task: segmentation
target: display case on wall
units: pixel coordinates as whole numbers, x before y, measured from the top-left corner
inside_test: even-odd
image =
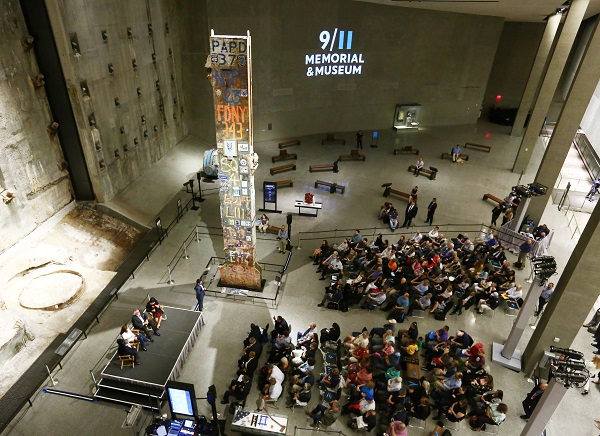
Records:
[[[421,105],[417,103],[410,104],[397,104],[396,106],[393,124],[393,128],[398,131],[399,130],[403,130],[418,129],[419,125],[419,118],[421,107]]]

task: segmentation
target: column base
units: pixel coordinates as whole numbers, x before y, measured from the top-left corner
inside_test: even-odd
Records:
[[[508,359],[501,354],[504,347],[504,344],[494,342],[492,349],[492,361],[498,363],[503,366],[517,372],[521,372],[522,368],[521,363],[521,354],[520,350],[515,350],[511,359]]]

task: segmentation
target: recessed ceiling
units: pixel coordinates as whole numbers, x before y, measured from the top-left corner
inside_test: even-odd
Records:
[[[562,7],[565,0],[500,0],[496,1],[490,0],[354,0],[391,6],[423,9],[481,15],[504,17],[507,21],[526,22],[541,22],[558,8]],[[584,17],[587,18],[600,13],[600,0],[591,0]]]

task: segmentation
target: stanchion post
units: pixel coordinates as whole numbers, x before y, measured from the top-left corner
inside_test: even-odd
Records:
[[[201,172],[197,172],[198,190],[198,197],[195,199],[199,202],[203,202],[205,200],[202,196],[201,180],[202,178]]]
[[[184,247],[183,245],[184,251],[183,258],[187,260],[188,258],[189,260],[189,255],[187,254],[187,250],[185,242],[184,243]]]
[[[167,283],[170,284],[174,284],[174,280],[173,280],[171,275],[171,271],[170,267],[167,267],[168,272],[168,276],[169,278]]]

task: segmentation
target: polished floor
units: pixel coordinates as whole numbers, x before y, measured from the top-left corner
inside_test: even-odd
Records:
[[[369,140],[365,140],[366,162],[341,161],[339,173],[308,173],[309,164],[332,163],[341,154],[348,154],[354,143],[354,132],[338,135],[348,140],[346,145],[320,145],[324,136],[301,137],[302,144],[292,149],[298,154],[297,171],[270,178],[270,157],[279,153],[275,141],[259,143],[255,147],[262,160],[256,175],[258,208],[262,202],[262,180],[293,179],[294,187],[279,190],[279,207],[284,214],[270,214],[271,223],[277,225],[285,223],[285,213],[293,212],[293,244],[301,240],[301,249],[295,249],[278,307],[274,309],[267,304],[207,297],[205,301],[205,326],[181,374],[180,381],[194,383],[199,398],[213,382],[221,394],[234,374],[241,343],[251,321],[265,326],[275,314],[284,316],[296,331],[305,329],[309,322],[316,322],[319,329],[338,321],[344,333],[384,324],[384,313],[351,309],[347,314],[316,307],[322,296],[323,285],[308,258],[311,250],[320,243],[320,236],[310,232],[335,229],[338,239],[356,227],[368,233],[382,224],[375,217],[383,200],[381,184],[391,182],[394,188],[407,192],[418,184],[420,204],[423,208],[432,197],[437,197],[439,205],[434,224],[457,224],[488,223],[493,204],[480,200],[485,192],[504,197],[520,176],[510,172],[519,139],[508,136],[505,128],[481,122],[477,127],[469,126],[423,129],[418,132],[381,132],[377,148],[371,148]],[[59,389],[91,395],[94,387],[90,372],[96,373],[101,367],[122,323],[129,318],[132,308],[141,305],[148,293],[166,305],[190,308],[195,304],[193,285],[211,256],[222,255],[222,239],[217,236],[205,235],[185,247],[190,259],[180,259],[180,249],[197,225],[219,226],[218,191],[204,183],[205,201],[197,211],[190,211],[141,267],[85,340],[80,341],[56,375]],[[202,162],[202,153],[209,146],[189,137],[109,205],[120,213],[144,225],[151,225],[158,214],[165,224],[175,216],[177,197],[186,202],[189,197],[182,188],[182,183],[194,177]],[[104,403],[92,403],[40,393],[8,434],[15,435],[54,434],[120,435],[133,434],[131,429],[120,427],[127,414],[122,406]],[[585,397],[572,388],[548,426],[548,435],[596,435],[593,418],[600,402],[600,393],[595,389]],[[490,363],[496,387],[504,390],[510,414],[499,432],[506,435],[519,435],[523,427],[521,401],[532,386],[524,375]],[[464,329],[487,346],[505,340],[514,319],[498,311],[493,318],[470,313],[451,317],[447,322],[452,330]],[[576,242],[564,213],[558,211],[549,197],[549,206],[543,220],[557,233],[550,251],[563,267]],[[314,183],[318,178],[347,186],[343,195],[317,190],[318,201],[324,202],[318,218],[298,217],[292,201],[303,198],[305,192],[315,192]],[[434,166],[439,170],[436,180],[412,176],[406,168],[417,160],[414,155],[392,155],[392,149],[408,145],[419,149],[427,167]],[[460,165],[439,158],[456,143],[474,142],[492,145],[491,154],[469,149],[470,161]],[[277,253],[274,237],[259,240],[257,256],[260,262],[281,263],[283,256]],[[278,412],[290,416],[288,434],[307,432],[307,417],[298,409],[293,413],[280,405]],[[523,182],[532,182],[543,148],[537,147]],[[589,335],[581,333],[572,346],[590,355]],[[428,317],[419,321],[422,332],[438,328],[442,323]],[[342,417],[331,429],[348,435],[351,431]],[[409,435],[427,435],[434,425],[430,419],[426,430],[410,428]],[[204,400],[198,400],[200,412],[209,416],[209,408]],[[167,267],[176,265],[172,270],[173,284],[168,284]],[[524,333],[519,349],[523,349],[531,331]],[[524,285],[529,271],[525,270],[518,278]],[[422,224],[425,216],[421,210],[415,223]],[[226,417],[225,407],[219,406],[221,416]],[[464,422],[460,431],[470,432]],[[402,207],[404,199],[393,199]],[[151,365],[149,357],[141,362]],[[311,405],[318,401],[315,393]],[[169,340],[164,335],[156,340]]]

